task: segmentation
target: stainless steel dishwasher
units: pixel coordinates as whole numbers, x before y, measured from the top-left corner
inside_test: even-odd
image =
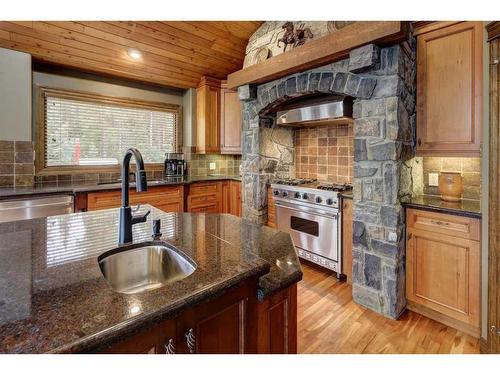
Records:
[[[39,218],[56,215],[74,213],[73,196],[69,195],[58,195],[56,196],[48,196],[24,198],[4,200],[0,200],[0,222],[4,222],[21,220]]]

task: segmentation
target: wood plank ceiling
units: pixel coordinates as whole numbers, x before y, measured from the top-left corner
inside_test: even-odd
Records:
[[[254,21],[201,21],[135,22],[127,21],[105,22],[96,21],[88,22],[47,22],[30,21],[26,22],[0,22],[0,47],[13,49],[31,54],[34,60],[101,74],[169,87],[184,88],[196,87],[203,75],[224,79],[229,74],[242,68],[247,43],[249,38],[262,22]],[[141,51],[143,57],[139,60],[132,59],[126,51],[131,48]]]

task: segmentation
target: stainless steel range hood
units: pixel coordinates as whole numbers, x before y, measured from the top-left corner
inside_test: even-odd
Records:
[[[345,98],[342,100],[337,100],[319,104],[308,105],[277,112],[277,117],[276,121],[278,125],[294,126],[298,127],[302,126],[306,127],[315,126],[321,126],[353,122],[352,121],[352,98]]]

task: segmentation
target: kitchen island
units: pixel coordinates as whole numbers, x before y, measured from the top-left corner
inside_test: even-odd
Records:
[[[144,352],[143,348],[132,346],[152,337],[152,353],[175,352],[240,352],[296,352],[296,284],[303,275],[291,240],[288,234],[254,224],[231,215],[216,214],[167,213],[150,206],[142,206],[140,212],[152,209],[147,222],[135,225],[133,229],[134,243],[151,241],[152,220],[160,218],[162,235],[157,241],[173,247],[196,265],[196,269],[190,276],[155,289],[134,294],[125,294],[114,291],[103,276],[98,263],[98,256],[117,246],[118,226],[118,209],[112,209],[12,222],[0,223],[0,353]],[[180,341],[188,332],[169,333],[173,330],[184,330],[187,321],[192,335],[190,345]],[[228,337],[234,345],[220,345]],[[279,329],[280,333],[271,333],[270,329]],[[208,313],[217,318],[209,320]],[[233,310],[237,315],[228,315]],[[278,342],[269,342],[278,337]]]

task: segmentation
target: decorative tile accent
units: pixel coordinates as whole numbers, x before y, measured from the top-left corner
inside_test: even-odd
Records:
[[[213,174],[239,175],[239,168],[241,161],[241,156],[237,155],[207,154],[191,154],[187,155],[188,171],[189,176],[193,176],[198,177]],[[216,164],[216,170],[209,170],[209,164],[214,161]]]
[[[308,128],[298,129],[295,133],[295,145],[296,149],[295,164],[296,178],[315,178],[321,181],[326,181],[336,183],[352,183],[354,174],[353,172],[354,158],[353,125],[335,125],[319,128]]]
[[[468,199],[481,200],[481,173],[480,158],[457,158],[449,157],[445,158],[437,157],[423,157],[423,180],[424,184],[423,189],[424,194],[431,195],[440,195],[437,186],[429,186],[429,173],[439,173],[444,171],[451,172],[459,172],[462,174],[464,189],[463,198]]]
[[[34,180],[34,159],[32,142],[28,141],[8,141],[2,140],[0,143],[0,187],[16,187],[33,186]]]

